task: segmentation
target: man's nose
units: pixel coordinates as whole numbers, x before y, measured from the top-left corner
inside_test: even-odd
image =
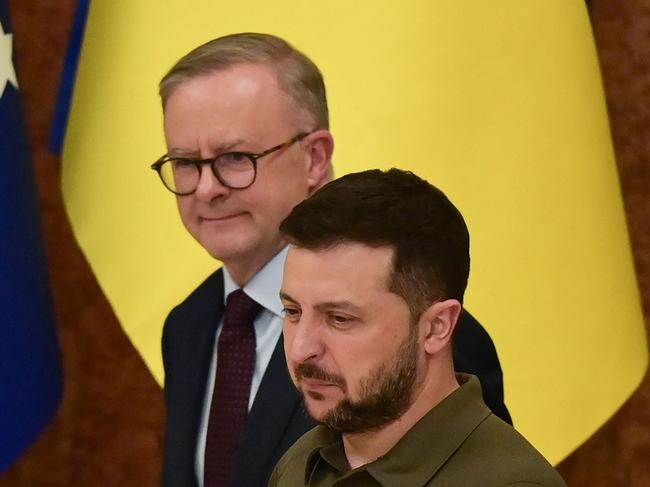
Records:
[[[210,164],[203,164],[200,169],[199,179],[195,194],[198,199],[205,201],[210,201],[218,197],[228,194],[230,190],[220,182],[213,172]]]
[[[313,361],[322,357],[324,353],[325,347],[321,334],[320,326],[314,317],[303,314],[298,322],[285,325],[285,352],[290,360],[295,363],[300,363]]]

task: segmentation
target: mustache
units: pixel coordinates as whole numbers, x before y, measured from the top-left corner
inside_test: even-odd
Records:
[[[315,364],[311,363],[300,363],[295,368],[295,374],[297,379],[313,379],[331,383],[340,387],[345,388],[345,382],[344,378],[338,375],[328,372]]]

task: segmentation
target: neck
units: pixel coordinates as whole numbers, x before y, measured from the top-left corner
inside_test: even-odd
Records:
[[[350,467],[354,469],[372,462],[389,452],[406,433],[424,416],[445,398],[459,387],[453,369],[453,365],[449,364],[437,377],[426,380],[422,383],[415,394],[412,404],[400,418],[377,430],[360,433],[347,433],[342,435],[344,449]]]
[[[284,248],[285,243],[281,242],[278,247],[267,253],[257,253],[252,258],[230,259],[226,262],[224,259],[223,263],[232,279],[238,286],[243,288],[256,274]]]
[[[241,288],[242,288],[260,271],[264,264],[259,265],[255,266],[249,266],[243,267],[224,263],[224,266],[227,268],[230,275],[234,282]]]

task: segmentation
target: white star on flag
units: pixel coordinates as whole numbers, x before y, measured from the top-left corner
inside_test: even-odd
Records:
[[[5,34],[2,26],[0,24],[0,96],[2,96],[7,85],[10,81],[17,89],[18,85],[16,75],[12,60],[12,34],[10,33]]]

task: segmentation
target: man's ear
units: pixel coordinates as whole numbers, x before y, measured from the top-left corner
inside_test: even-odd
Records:
[[[451,299],[441,301],[437,301],[424,311],[420,319],[420,325],[425,329],[424,345],[425,351],[429,354],[435,354],[446,347],[450,342],[462,309],[462,304],[457,300]]]
[[[331,163],[332,154],[334,149],[334,142],[331,133],[325,129],[320,129],[313,132],[306,137],[306,148],[309,157],[308,178],[307,180],[310,194],[328,182],[333,178],[333,171]]]

